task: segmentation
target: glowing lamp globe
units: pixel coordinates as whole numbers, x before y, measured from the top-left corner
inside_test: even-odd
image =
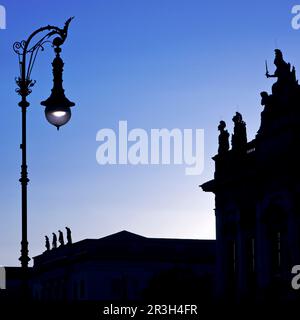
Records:
[[[58,129],[69,121],[71,117],[71,112],[70,107],[72,107],[76,104],[66,98],[63,87],[62,82],[63,82],[62,78],[63,68],[64,64],[59,54],[61,50],[59,47],[55,48],[56,56],[53,61],[52,65],[53,67],[53,75],[54,77],[53,82],[54,82],[50,97],[46,100],[41,102],[41,105],[45,106],[45,116],[49,123],[53,125]]]

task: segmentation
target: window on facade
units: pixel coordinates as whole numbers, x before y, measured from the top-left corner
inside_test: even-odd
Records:
[[[270,271],[273,276],[279,276],[282,272],[285,267],[285,261],[289,258],[288,255],[287,240],[286,236],[287,232],[287,219],[288,215],[280,206],[271,204],[264,215],[264,222],[266,223],[268,240],[268,255],[270,266]]]
[[[233,264],[232,266],[234,274],[236,271],[236,244],[234,240],[232,243],[232,250]]]
[[[227,246],[227,271],[227,275],[226,279],[228,288],[228,292],[233,294],[235,292],[236,288],[236,283],[237,279],[236,275],[237,271],[237,254],[236,241],[234,240],[229,240]]]
[[[237,265],[236,256],[236,244],[235,240],[230,240],[228,243],[228,269],[231,275],[231,276],[235,276],[234,275],[236,271],[236,263]]]
[[[280,273],[282,261],[282,235],[280,231],[276,231],[278,232],[273,232],[271,240],[271,259],[272,269],[275,274],[276,274]]]
[[[281,266],[281,233],[279,232],[277,232],[277,265],[279,269]]]
[[[251,240],[251,247],[252,263],[252,270],[254,273],[255,269],[255,240],[253,237]]]
[[[245,250],[246,254],[246,262],[248,273],[253,273],[255,270],[255,241],[253,237],[249,237],[246,241],[245,246],[246,246]]]

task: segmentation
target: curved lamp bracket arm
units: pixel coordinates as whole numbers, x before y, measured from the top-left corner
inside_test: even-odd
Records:
[[[37,55],[39,51],[43,51],[45,44],[50,43],[54,46],[57,47],[61,46],[65,41],[67,37],[69,25],[74,17],[71,17],[66,21],[63,29],[50,25],[40,28],[32,33],[27,40],[20,41],[13,44],[13,48],[14,52],[18,55],[20,71],[20,76],[16,78],[16,82],[18,86],[16,92],[20,95],[24,97],[28,96],[31,92],[31,88],[35,85],[35,81],[31,79],[31,74]],[[33,44],[31,44],[32,40],[36,35],[48,31],[43,37]],[[50,40],[53,36],[58,35],[52,41]]]

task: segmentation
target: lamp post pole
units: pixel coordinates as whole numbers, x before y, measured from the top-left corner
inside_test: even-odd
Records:
[[[19,259],[21,263],[22,268],[27,268],[30,260],[29,255],[28,245],[27,228],[27,186],[29,181],[28,177],[27,164],[27,137],[26,118],[27,108],[29,104],[26,99],[26,96],[24,95],[19,105],[21,107],[22,117],[22,141],[20,146],[22,153],[21,176],[20,180],[21,185],[22,217],[22,229],[21,252],[21,256]]]
[[[31,89],[35,83],[31,78],[31,72],[35,62],[38,52],[44,50],[44,44],[51,43],[55,48],[55,52],[60,52],[60,47],[65,41],[67,37],[69,24],[73,18],[71,18],[66,21],[64,28],[57,28],[59,27],[49,25],[38,29],[32,33],[26,41],[15,42],[13,46],[14,52],[18,55],[19,61],[20,75],[16,79],[17,87],[16,92],[21,96],[21,100],[18,105],[21,107],[22,119],[22,138],[20,147],[22,153],[21,176],[19,180],[21,184],[22,216],[22,229],[21,252],[20,260],[25,279],[27,279],[28,264],[30,260],[28,246],[27,221],[27,186],[29,181],[27,167],[27,120],[26,122],[27,109],[30,105],[26,97],[31,93]],[[62,77],[61,79],[61,89],[59,95],[57,95],[55,86],[53,87],[51,96],[57,104],[62,103],[63,110],[59,111],[59,107],[48,106],[46,116],[51,114],[53,121],[49,121],[58,128],[69,120],[71,114],[68,107],[75,105],[64,97],[64,91],[62,88]],[[32,43],[36,36],[37,35],[43,33],[40,39]],[[67,100],[70,105],[63,105]],[[56,72],[53,64],[53,74]],[[59,71],[62,76],[62,66]],[[59,122],[54,122],[56,117]],[[59,58],[63,66],[63,61]],[[67,116],[66,119],[61,117]],[[52,42],[50,38],[54,38]]]

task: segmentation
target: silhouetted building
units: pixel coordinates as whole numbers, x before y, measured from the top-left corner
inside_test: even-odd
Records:
[[[219,124],[219,141],[218,154],[213,157],[215,164],[214,179],[203,184],[203,191],[215,193],[216,240],[158,239],[144,237],[124,231],[99,239],[88,239],[72,244],[71,232],[68,228],[67,245],[60,234],[61,246],[57,247],[57,237],[53,233],[53,246],[51,251],[48,237],[46,240],[46,251],[35,258],[30,281],[33,297],[37,300],[47,301],[58,300],[63,301],[94,300],[143,300],[160,299],[164,301],[209,301],[213,296],[213,290],[218,298],[234,301],[289,301],[294,299],[297,292],[291,288],[291,270],[294,265],[300,264],[300,169],[300,87],[296,79],[294,67],[284,61],[281,51],[276,49],[274,62],[276,69],[274,75],[270,75],[266,69],[266,76],[278,78],[272,87],[272,95],[261,91],[261,103],[264,109],[261,113],[261,125],[254,140],[247,142],[246,123],[238,111],[233,118],[234,128],[231,140],[224,121]],[[19,270],[12,268],[9,279],[11,288],[15,288],[19,282]]]
[[[273,76],[266,72],[266,77],[277,77],[277,82],[272,85],[272,95],[262,91],[261,95],[264,108],[261,114],[261,125],[254,140],[247,142],[246,125],[239,113],[234,116],[234,132],[232,136],[232,148],[228,150],[228,133],[224,130],[226,125],[223,121],[219,126],[220,133],[219,140],[219,153],[212,158],[215,162],[215,170],[214,179],[203,184],[202,190],[215,193],[216,238],[216,257],[217,261],[216,272],[216,291],[218,296],[240,300],[252,298],[263,300],[276,298],[280,300],[291,299],[295,293],[291,287],[291,267],[300,263],[300,182],[299,178],[300,122],[300,87],[295,75],[295,69],[283,60],[281,51],[277,49],[274,63],[277,68]]]
[[[165,301],[172,298],[182,300],[189,299],[198,299],[202,296],[211,299],[215,261],[215,240],[207,240],[165,239],[148,238],[125,231],[117,233],[100,239],[88,239],[75,243],[50,250],[34,258],[33,275],[31,281],[31,286],[34,299],[49,301],[53,300],[70,301],[87,300],[91,301],[156,299],[161,298]]]

